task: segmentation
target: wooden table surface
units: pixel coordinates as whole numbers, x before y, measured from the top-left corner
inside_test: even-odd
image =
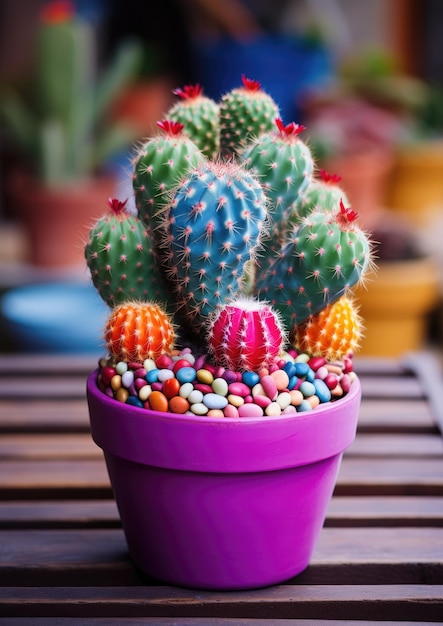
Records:
[[[186,590],[163,584],[138,572],[129,559],[102,454],[90,437],[85,390],[86,374],[97,365],[94,357],[11,355],[0,359],[0,624],[82,624],[236,625],[295,624],[299,625],[348,624],[382,624],[443,623],[443,380],[438,363],[430,353],[419,353],[401,360],[354,359],[362,382],[363,396],[357,438],[344,457],[334,495],[310,566],[299,576],[279,586],[244,592],[221,592]]]

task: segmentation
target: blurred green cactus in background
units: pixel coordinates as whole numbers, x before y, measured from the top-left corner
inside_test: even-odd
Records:
[[[6,130],[17,143],[33,166],[35,175],[46,185],[53,186],[86,177],[96,172],[102,164],[119,152],[129,147],[134,139],[135,129],[111,120],[109,110],[115,99],[136,74],[142,61],[142,44],[137,40],[126,41],[118,48],[112,61],[99,76],[97,65],[96,35],[92,24],[76,14],[74,3],[67,0],[56,0],[45,4],[40,14],[36,37],[34,58],[35,66],[31,93],[24,95],[18,90],[3,85],[0,102],[0,115]]]

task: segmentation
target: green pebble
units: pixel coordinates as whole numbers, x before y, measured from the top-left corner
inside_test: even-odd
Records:
[[[214,392],[215,393],[221,396],[226,396],[228,393],[228,385],[227,381],[222,378],[215,378],[212,383],[212,388]]]
[[[127,363],[122,361],[123,362],[118,362],[115,367],[116,373],[123,375],[128,369],[128,365]]]
[[[306,380],[306,381],[302,382],[299,388],[299,389],[305,398],[315,395],[316,391],[314,384]]]

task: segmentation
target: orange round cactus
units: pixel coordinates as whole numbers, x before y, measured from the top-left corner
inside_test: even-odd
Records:
[[[162,354],[173,350],[175,339],[175,331],[170,318],[164,310],[157,304],[146,302],[125,302],[113,309],[106,323],[105,330],[105,336],[106,346],[110,354],[119,360],[129,362],[141,362],[147,358],[155,359]]]
[[[313,356],[323,356],[329,361],[339,360],[351,353],[357,351],[362,333],[362,322],[355,304],[348,296],[342,296],[339,300],[329,305],[323,310],[295,328],[293,343],[296,348]]]

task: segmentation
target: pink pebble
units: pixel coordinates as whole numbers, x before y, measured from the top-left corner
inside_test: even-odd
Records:
[[[211,364],[205,362],[204,369],[208,370],[210,372],[214,375],[216,371],[217,368]],[[195,368],[195,365],[194,366]]]
[[[200,355],[196,360],[194,364],[194,369],[195,367],[196,371],[204,367],[206,359],[207,358],[206,355]]]
[[[139,368],[134,372],[134,376],[137,380],[137,378],[145,378],[147,372],[145,368]]]
[[[353,362],[352,358],[348,357],[343,358],[344,370],[345,373],[349,373],[353,371]]]
[[[241,382],[237,381],[232,383],[228,386],[229,393],[234,395],[243,397],[244,398],[249,395],[250,395],[251,391],[249,387],[245,384]]]
[[[180,369],[184,367],[189,367],[190,365],[189,361],[186,359],[178,359],[174,364],[172,368],[173,372],[175,373]]]
[[[278,370],[279,368],[277,364],[278,363],[272,363],[269,367],[269,372],[272,373]]]
[[[273,377],[269,374],[261,377],[260,382],[262,386],[265,393],[272,401],[275,400],[278,394],[278,389],[275,381]]]
[[[163,383],[159,382],[155,382],[151,384],[152,391],[162,391],[163,385]]]
[[[289,379],[288,375],[285,370],[279,369],[269,374],[274,381],[278,391],[282,391],[288,388],[289,383]]]
[[[308,364],[311,368],[313,370],[316,372],[319,368],[325,365],[326,361],[327,360],[323,357],[311,357],[313,358],[309,359]]]
[[[351,377],[346,373],[341,377],[339,381],[344,393],[348,393],[350,391],[351,385],[352,384]]]
[[[263,417],[263,411],[261,407],[256,404],[252,403],[247,403],[249,404],[244,404],[238,407],[238,417]]]
[[[138,390],[145,386],[147,383],[146,379],[140,377],[135,379],[134,384],[135,389]]]
[[[221,378],[223,375],[225,371],[225,368],[222,366],[218,366],[215,371],[214,374],[214,378]]]
[[[173,363],[173,361],[171,357],[165,354],[161,354],[155,361],[156,367],[159,369],[169,369]]]
[[[248,395],[244,398],[244,402],[246,403],[250,403],[254,402],[254,400],[252,396],[253,395]]]
[[[324,365],[320,367],[319,367],[315,373],[315,378],[321,379],[323,380],[327,377],[329,373],[326,367]]]
[[[223,410],[224,416],[228,418],[235,418],[239,417],[238,408],[232,405],[233,404],[228,404]]]
[[[192,386],[194,386],[194,389],[201,391],[203,394],[212,393],[213,391],[213,389],[211,385],[204,383],[196,383]]]
[[[102,380],[105,385],[105,386],[109,386],[110,382],[112,378],[115,374],[116,372],[115,368],[109,367],[110,366],[106,366],[102,368],[101,373]]]
[[[254,401],[259,407],[264,408],[270,404],[272,400],[268,397],[264,395],[258,395],[254,396]]]
[[[335,374],[329,373],[328,374],[325,378],[324,381],[328,388],[332,391],[337,386],[338,382],[338,378]]]
[[[129,362],[128,364],[128,368],[132,370],[136,370],[142,367],[142,364],[134,361],[135,362]]]

